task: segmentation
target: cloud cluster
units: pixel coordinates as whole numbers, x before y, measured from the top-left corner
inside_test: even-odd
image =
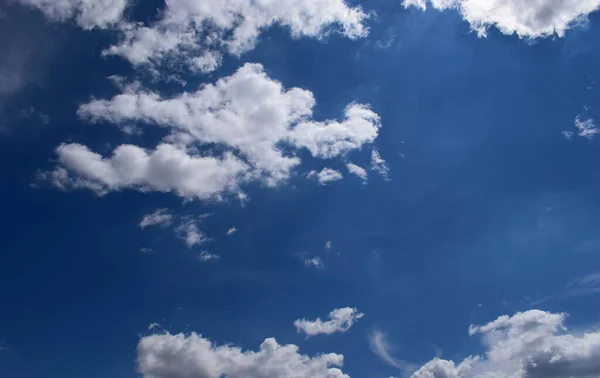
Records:
[[[177,222],[173,229],[177,236],[184,241],[189,248],[203,244],[211,240],[198,228],[198,220],[190,216],[175,216],[170,213],[168,209],[162,208],[164,209],[159,209],[150,214],[144,216],[139,225],[141,229],[151,226],[159,226],[163,228],[170,227],[172,223]],[[207,216],[208,215],[201,215],[200,218]]]
[[[294,321],[294,325],[299,333],[303,333],[309,336],[313,336],[321,334],[329,335],[338,332],[345,332],[349,330],[356,321],[362,318],[364,314],[358,312],[356,308],[347,307],[343,308],[335,309],[327,316],[331,320],[323,321],[319,318],[313,321],[301,319]]]
[[[288,29],[293,37],[304,36],[318,38],[325,36],[333,27],[349,38],[358,38],[367,35],[367,29],[363,23],[367,16],[359,7],[350,7],[342,0],[290,0],[268,1],[208,0],[200,2],[192,0],[167,0],[161,19],[151,25],[129,24],[122,26],[122,41],[105,50],[105,54],[122,56],[134,65],[160,63],[166,60],[183,60],[188,67],[203,72],[209,72],[217,68],[222,60],[219,51],[223,50],[236,55],[251,50],[256,44],[261,31],[274,25],[278,25]]]
[[[137,348],[137,359],[138,371],[146,378],[218,378],[222,377],[233,378],[263,378],[284,377],[307,378],[351,378],[339,369],[343,362],[343,355],[331,353],[319,355],[312,357],[300,354],[297,345],[281,345],[273,338],[266,339],[260,346],[259,351],[245,351],[240,348],[229,345],[216,345],[211,341],[195,333],[188,336],[181,334],[173,335],[167,333],[159,335],[153,335],[141,338]]]
[[[241,193],[240,186],[250,181],[258,181],[268,186],[274,186],[289,178],[292,172],[301,162],[294,152],[306,148],[314,158],[325,159],[341,157],[374,141],[378,135],[380,124],[379,116],[366,105],[353,103],[347,106],[343,120],[314,121],[312,115],[315,99],[310,91],[298,88],[285,89],[281,83],[268,77],[261,64],[245,64],[238,71],[211,84],[205,85],[195,92],[185,92],[170,98],[164,98],[158,93],[147,91],[137,85],[125,87],[124,92],[108,100],[95,100],[81,106],[77,112],[80,117],[91,122],[108,122],[116,124],[140,122],[165,128],[171,132],[153,151],[129,144],[119,145],[111,156],[105,157],[80,144],[73,143],[60,145],[57,149],[59,165],[56,172],[50,176],[53,182],[60,187],[90,188],[100,193],[129,189],[145,191],[173,192],[182,197],[202,199],[219,198],[226,193]],[[341,178],[341,174],[323,170],[319,175],[321,184]]]
[[[326,167],[322,169],[322,170],[318,172],[313,170],[308,173],[307,177],[316,177],[320,185],[326,185],[332,182],[342,180],[344,176],[340,172],[331,168]]]
[[[437,358],[427,363],[412,375],[412,378],[561,378],[588,378],[600,376],[600,332],[577,334],[568,333],[564,325],[566,314],[558,314],[537,310],[531,310],[510,316],[505,315],[483,326],[470,326],[469,335],[482,335],[487,350],[485,356],[470,356],[457,365],[453,362]]]
[[[403,0],[403,5],[407,7],[414,6],[424,10],[430,5],[439,10],[454,9],[458,10],[462,16],[470,25],[472,30],[482,37],[486,36],[488,28],[493,26],[503,33],[509,35],[515,34],[522,38],[536,39],[556,35],[560,37],[564,36],[565,32],[573,26],[586,20],[588,15],[600,8],[600,0],[538,0],[534,1],[528,0]]]

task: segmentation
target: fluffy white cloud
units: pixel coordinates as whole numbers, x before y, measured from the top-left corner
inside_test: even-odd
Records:
[[[203,156],[191,153],[178,146],[162,143],[156,149],[148,152],[140,147],[132,145],[121,145],[115,149],[112,156],[107,158],[91,151],[80,143],[61,144],[56,151],[61,165],[50,175],[52,182],[60,188],[89,188],[100,194],[107,192],[131,188],[143,191],[175,192],[182,197],[206,199],[215,197],[226,191],[237,191],[238,185],[243,180],[248,168],[246,164],[228,152],[221,157]]]
[[[152,213],[144,216],[139,224],[140,228],[144,229],[146,227],[156,225],[160,225],[161,227],[165,227],[170,225],[173,217],[168,211],[168,209],[159,209]]]
[[[371,157],[371,169],[380,174],[384,180],[389,181],[389,168],[385,160],[381,156],[377,149],[373,149]]]
[[[237,233],[237,229],[234,227],[233,227],[229,229],[226,234],[229,235],[233,235],[236,231]]]
[[[321,185],[325,185],[329,183],[343,179],[343,175],[338,171],[327,167],[321,170],[322,171],[317,172],[313,170],[308,173],[307,177],[316,177]]]
[[[123,12],[128,4],[128,0],[16,0],[21,4],[38,9],[45,14],[47,18],[53,21],[64,21],[75,18],[79,26],[85,29],[91,29],[95,27],[106,28],[117,24],[122,21]]]
[[[347,332],[357,320],[362,318],[364,314],[358,312],[356,308],[347,307],[345,308],[335,309],[331,311],[328,317],[331,320],[323,321],[319,318],[313,321],[302,319],[294,320],[294,325],[299,333],[303,333],[309,336],[313,336],[321,334],[329,335],[338,332]]]
[[[358,7],[350,7],[342,0],[284,0],[274,1],[206,0],[201,2],[194,0],[167,0],[162,18],[152,25],[130,24],[123,26],[123,34],[121,42],[106,50],[105,54],[119,55],[127,59],[133,64],[156,63],[166,58],[187,60],[192,68],[200,66],[202,71],[210,71],[220,64],[220,57],[216,58],[216,52],[223,48],[234,54],[240,54],[253,48],[262,30],[274,25],[286,27],[294,37],[304,36],[321,38],[337,25],[336,29],[349,38],[358,38],[367,35],[367,29],[363,23],[367,15]]]
[[[281,345],[273,338],[266,339],[260,346],[259,351],[245,351],[240,348],[229,345],[217,345],[211,341],[195,333],[186,336],[182,334],[172,335],[167,333],[143,337],[139,342],[137,350],[138,371],[146,378],[218,378],[222,377],[233,378],[264,378],[283,377],[306,378],[351,378],[339,369],[343,362],[343,355],[331,353],[310,357],[299,353],[299,348],[295,345]]]
[[[412,378],[574,378],[592,378],[600,375],[600,332],[577,334],[568,333],[564,325],[566,314],[557,314],[536,310],[532,310],[511,316],[503,316],[483,326],[470,326],[469,335],[482,334],[487,351],[485,356],[469,357],[457,365],[450,361],[435,359],[426,364],[413,374]]]
[[[368,175],[367,171],[363,168],[359,166],[352,163],[347,163],[346,166],[347,170],[352,174],[356,175],[364,181],[368,180]]]
[[[428,4],[439,10],[452,9],[458,10],[474,31],[480,36],[485,36],[489,27],[494,26],[503,33],[509,35],[516,34],[521,38],[537,38],[555,35],[562,37],[566,31],[578,23],[586,20],[588,15],[600,8],[600,0],[538,0],[534,1],[528,0],[403,0],[404,7],[415,6],[425,10]]]
[[[116,148],[111,157],[104,157],[79,144],[63,144],[57,150],[60,164],[56,171],[46,176],[59,187],[89,188],[101,193],[129,188],[144,191],[174,192],[182,197],[203,199],[217,198],[226,193],[240,193],[240,185],[253,180],[273,187],[288,178],[293,170],[302,161],[292,153],[298,149],[307,148],[315,158],[328,159],[344,155],[374,141],[380,128],[379,116],[365,105],[353,103],[346,108],[344,120],[318,122],[311,119],[315,100],[311,92],[300,88],[284,89],[282,84],[268,77],[260,64],[246,64],[232,75],[201,87],[198,91],[191,93],[186,92],[170,98],[162,98],[159,94],[142,89],[139,85],[126,86],[123,93],[108,100],[94,100],[80,107],[78,113],[81,118],[94,122],[104,121],[118,124],[144,122],[169,129],[170,133],[156,149],[148,151],[133,145],[122,145]],[[324,182],[337,176],[326,170],[323,174]]]

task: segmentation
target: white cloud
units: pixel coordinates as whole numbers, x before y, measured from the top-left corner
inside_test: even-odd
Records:
[[[234,227],[233,227],[229,229],[226,234],[229,235],[231,235],[235,233],[236,231],[237,233],[237,229]]]
[[[348,163],[347,162],[346,167],[350,173],[355,175],[362,179],[363,181],[367,181],[368,177],[368,175],[367,171],[363,168],[359,166],[352,163]]]
[[[94,100],[80,107],[78,113],[81,118],[94,122],[105,121],[118,124],[136,122],[145,122],[167,128],[171,133],[153,150],[146,150],[133,145],[122,145],[116,148],[111,157],[104,157],[79,144],[64,144],[58,147],[59,172],[45,175],[61,188],[89,188],[101,193],[129,189],[144,191],[174,192],[182,197],[203,199],[218,198],[227,193],[240,193],[240,185],[252,181],[258,181],[268,186],[275,186],[284,181],[301,162],[293,153],[298,149],[307,148],[315,158],[327,159],[342,156],[376,140],[380,126],[379,116],[363,104],[350,104],[345,111],[345,120],[317,122],[311,119],[315,101],[312,92],[300,88],[284,89],[282,84],[268,77],[260,64],[246,64],[233,74],[207,85],[192,93],[185,92],[170,98],[162,98],[159,94],[142,89],[138,84],[123,88],[125,92],[108,100]],[[217,150],[226,152],[217,154],[210,146],[219,146]]]
[[[199,260],[204,261],[219,260],[220,258],[220,256],[215,254],[212,254],[207,251],[202,251],[199,256]]]
[[[137,351],[138,371],[146,378],[217,378],[221,377],[234,378],[264,378],[283,377],[306,378],[351,378],[339,369],[343,363],[343,355],[331,353],[319,355],[312,357],[300,354],[298,346],[294,345],[281,345],[273,338],[266,339],[260,346],[259,351],[245,351],[238,347],[227,345],[218,345],[209,340],[195,333],[186,336],[182,334],[173,335],[167,333],[143,337],[138,344]]]
[[[160,325],[159,323],[152,323],[148,326],[148,330],[152,330],[161,326]]]
[[[566,314],[557,314],[536,310],[530,310],[510,317],[505,315],[483,326],[470,326],[469,335],[482,335],[486,349],[485,356],[475,356],[469,357],[456,366],[454,362],[438,359],[434,359],[422,367],[411,376],[415,378],[477,378],[586,378],[597,377],[600,373],[600,332],[591,332],[580,334],[568,333],[564,325]]]
[[[141,221],[139,225],[142,229],[149,226],[158,225],[162,227],[170,226],[173,217],[168,211],[168,209],[164,209],[159,209],[152,213],[144,216]]]
[[[386,161],[382,158],[377,149],[373,149],[371,156],[371,169],[380,174],[384,180],[389,181],[389,168],[387,165]]]
[[[44,13],[46,17],[52,21],[64,21],[75,18],[79,26],[88,30],[96,27],[103,28],[114,26],[122,20],[123,12],[128,4],[128,0],[16,0],[21,4],[38,9]]]
[[[568,29],[586,20],[588,15],[600,8],[600,0],[538,0],[534,1],[528,0],[402,0],[405,7],[414,6],[425,10],[428,4],[439,10],[452,9],[458,10],[474,31],[481,37],[485,37],[489,27],[494,26],[503,33],[509,35],[515,34],[522,38],[528,38],[532,39],[547,37],[555,35],[562,37]]]
[[[122,41],[106,50],[105,54],[119,55],[129,60],[132,64],[159,63],[165,59],[177,59],[187,61],[192,67],[206,72],[213,70],[220,64],[220,58],[216,58],[216,51],[223,49],[237,55],[250,50],[254,47],[262,30],[274,25],[279,25],[289,30],[293,37],[323,37],[332,29],[338,30],[347,37],[352,39],[366,36],[368,31],[363,22],[367,16],[359,7],[350,7],[342,0],[291,0],[269,1],[209,0],[201,2],[193,0],[168,0],[162,18],[152,25],[130,24],[122,26]]]
[[[335,309],[331,311],[328,317],[331,320],[323,321],[318,317],[315,321],[311,321],[304,319],[299,319],[294,321],[294,325],[299,333],[303,333],[309,336],[313,336],[321,334],[329,335],[338,332],[347,332],[357,320],[362,318],[364,314],[358,312],[356,308],[345,307],[345,308]]]
[[[565,130],[561,132],[563,133],[562,134],[566,139],[571,140],[573,138],[574,134],[575,133],[569,130]]]
[[[306,259],[304,260],[304,264],[307,266],[313,267],[319,269],[320,269],[324,268],[324,264],[321,259],[320,257],[312,257],[314,258]]]
[[[343,175],[338,171],[327,167],[318,172],[313,170],[308,173],[307,177],[314,177],[316,176],[318,180],[321,185],[325,185],[329,183],[343,179]]]
[[[194,246],[203,244],[209,241],[205,234],[199,230],[197,225],[195,221],[191,219],[186,219],[180,224],[175,228],[175,232],[179,235],[180,238],[186,242],[186,245],[190,248]]]
[[[325,245],[325,249],[328,250],[330,250],[332,248],[332,244],[333,245],[331,240],[327,240],[329,241],[326,241]]]
[[[587,119],[583,119],[578,115],[575,120],[575,126],[578,131],[577,135],[584,137],[588,139],[592,139],[600,132],[600,128],[595,124],[594,120],[589,118]]]
[[[404,361],[392,357],[391,352],[392,347],[387,340],[387,336],[381,330],[375,329],[369,335],[369,344],[372,351],[383,361],[391,366],[401,369],[407,369],[409,365]]]

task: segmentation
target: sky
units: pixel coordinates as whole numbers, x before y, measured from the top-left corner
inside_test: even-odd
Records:
[[[0,376],[12,378],[571,378],[600,377],[600,120],[600,0],[276,0],[16,0],[0,4],[0,250]]]

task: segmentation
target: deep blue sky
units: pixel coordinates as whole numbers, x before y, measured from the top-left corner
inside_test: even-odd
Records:
[[[220,343],[229,342],[255,349],[266,336],[298,345],[305,354],[335,351],[345,355],[344,372],[354,377],[385,377],[401,374],[370,352],[367,336],[375,327],[385,331],[397,357],[417,364],[426,362],[441,350],[445,358],[461,359],[481,347],[467,335],[468,324],[489,322],[500,315],[536,308],[570,314],[570,326],[600,322],[598,296],[559,298],[554,295],[573,280],[600,270],[600,139],[565,138],[561,131],[574,130],[575,117],[600,118],[600,15],[592,14],[587,25],[567,32],[564,38],[553,37],[530,42],[490,29],[488,38],[478,38],[455,11],[404,9],[398,1],[376,0],[363,6],[378,13],[368,37],[354,41],[335,34],[320,41],[312,38],[292,39],[287,31],[274,27],[262,34],[256,48],[238,58],[227,55],[221,68],[210,76],[188,76],[188,90],[231,74],[245,62],[261,62],[270,76],[286,86],[310,89],[316,98],[315,119],[339,118],[348,102],[368,103],[381,117],[382,127],[375,144],[391,170],[389,182],[370,171],[368,185],[351,175],[324,187],[297,175],[275,189],[252,183],[244,188],[250,199],[243,207],[237,200],[185,202],[176,195],[125,190],[100,197],[84,190],[60,191],[36,180],[36,171],[52,169],[56,146],[63,142],[79,142],[105,155],[129,138],[112,125],[86,123],[76,117],[77,107],[93,98],[108,98],[119,91],[105,78],[111,74],[144,76],[119,57],[102,57],[100,53],[115,37],[108,31],[84,31],[70,23],[47,23],[41,13],[14,5],[6,8],[0,29],[11,28],[34,48],[29,75],[36,77],[20,90],[1,99],[0,169],[3,179],[0,188],[0,339],[7,350],[0,352],[0,376],[14,378],[135,377],[135,346],[154,321],[172,333],[196,331]],[[213,214],[198,225],[212,240],[207,245],[188,248],[169,228],[139,228],[141,217],[163,207],[179,215]],[[307,339],[292,326],[294,319],[325,317],[333,308],[355,306],[366,315],[346,333]],[[302,171],[328,166],[343,171],[343,161],[307,160]],[[352,162],[368,168],[371,150],[351,152]],[[319,270],[305,265],[303,259],[320,255],[326,267]],[[196,256],[204,249],[221,256],[220,261],[200,262]],[[182,90],[176,83],[148,83],[170,94]],[[153,129],[137,141],[153,145],[162,135]],[[51,119],[46,125],[38,116],[21,116],[30,106]],[[232,226],[239,231],[229,237],[224,234]],[[142,246],[156,251],[152,254],[139,253]],[[328,251],[323,247],[329,239],[334,246]],[[140,19],[152,12],[138,10]]]

